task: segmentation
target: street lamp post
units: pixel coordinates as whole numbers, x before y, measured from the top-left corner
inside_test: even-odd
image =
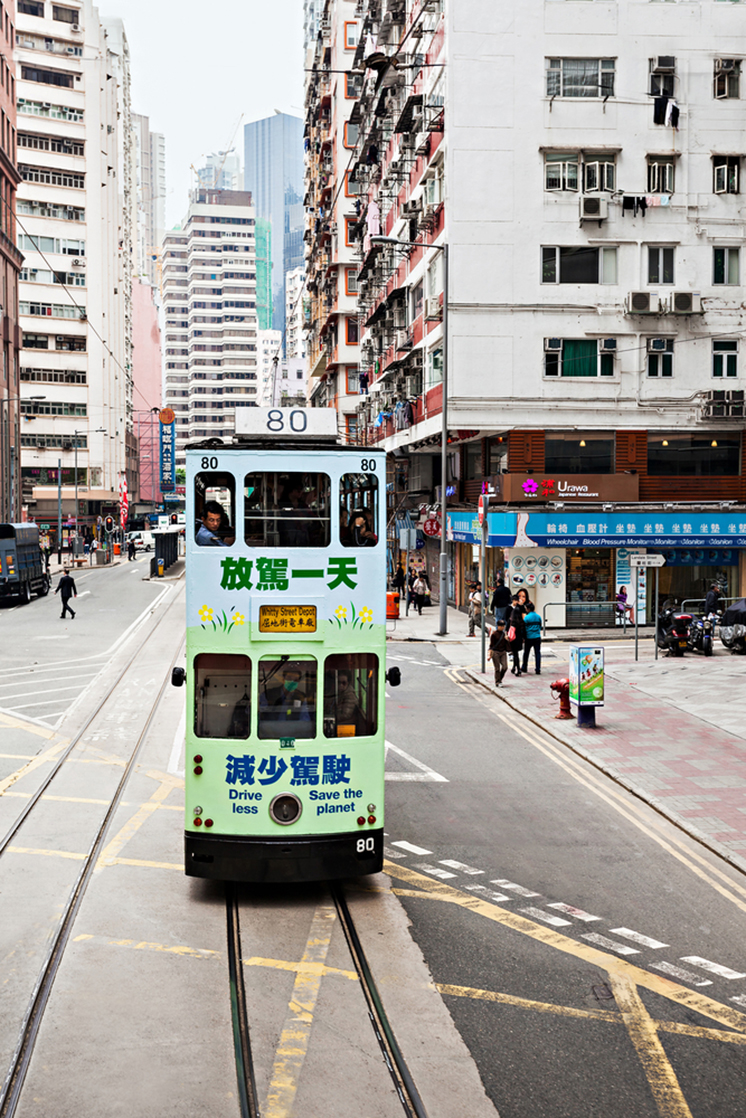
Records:
[[[78,436],[88,431],[78,431],[77,429],[73,431],[74,449],[75,490],[74,530],[76,540],[78,535],[78,516],[79,512],[78,495]],[[106,433],[106,429],[102,428],[98,428],[95,433]]]
[[[448,352],[449,344],[448,321],[449,286],[449,247],[447,243],[440,245],[402,240],[398,238],[386,236],[371,236],[371,244],[400,246],[406,248],[421,247],[441,252],[443,259],[443,359],[442,382],[441,440],[441,542],[439,576],[439,626],[438,635],[447,636],[448,568],[447,537],[447,456],[448,434]]]

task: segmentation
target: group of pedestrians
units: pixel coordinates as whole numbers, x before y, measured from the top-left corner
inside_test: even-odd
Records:
[[[536,675],[541,674],[541,619],[525,588],[521,588],[514,596],[505,585],[503,576],[499,576],[493,591],[490,607],[495,617],[495,628],[489,631],[489,659],[494,668],[495,685],[499,686],[508,670],[508,656],[512,658],[511,673],[518,677],[528,671],[530,655],[533,649]],[[481,583],[476,583],[469,596],[469,636],[475,636],[475,625],[482,626],[482,617],[485,607],[485,601]]]
[[[413,606],[421,617],[423,608],[430,596],[430,584],[426,569],[416,570],[412,564],[406,575],[400,562],[392,580],[393,587],[402,594],[406,584],[407,592],[407,604]]]

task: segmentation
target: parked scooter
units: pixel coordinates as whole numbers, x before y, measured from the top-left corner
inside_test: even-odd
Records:
[[[712,656],[713,650],[714,622],[706,616],[693,616],[689,626],[688,647],[691,651],[702,652],[704,656]]]
[[[656,631],[656,637],[659,648],[664,649],[671,655],[681,657],[687,649],[689,636],[689,627],[692,620],[692,614],[678,612],[674,602],[667,600],[664,604],[658,617]]]
[[[746,654],[746,600],[742,599],[727,608],[721,617],[720,635],[723,645],[733,653]]]

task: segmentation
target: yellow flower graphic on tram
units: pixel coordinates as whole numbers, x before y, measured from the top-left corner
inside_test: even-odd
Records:
[[[208,605],[203,605],[199,611],[199,616],[203,622],[207,622],[212,621],[213,617],[213,609],[207,606]]]
[[[201,627],[205,629],[211,624],[214,631],[222,631],[226,633],[230,632],[235,626],[243,626],[245,623],[245,615],[235,612],[235,607],[232,607],[230,615],[226,614],[224,609],[216,619],[213,608],[205,604],[198,611],[202,623]]]
[[[232,618],[234,625],[244,625],[245,621],[245,616],[238,613],[234,613]]]
[[[346,622],[347,614],[347,609],[340,605],[335,611],[335,616],[340,620],[344,619]]]
[[[350,624],[353,629],[358,628],[362,629],[366,626],[373,627],[373,610],[368,607],[361,607],[357,612],[353,602],[350,602],[349,611],[347,607],[340,605],[334,611],[334,617],[329,619],[331,625],[336,622],[339,629]],[[350,615],[348,618],[348,611]]]
[[[372,609],[366,607],[362,607],[359,612],[359,619],[361,624],[366,623],[371,623],[373,619],[373,613]]]

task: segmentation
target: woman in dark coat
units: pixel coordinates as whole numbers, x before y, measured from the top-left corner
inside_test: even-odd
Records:
[[[517,676],[521,676],[520,659],[520,653],[523,647],[525,636],[524,610],[517,595],[512,598],[512,605],[507,624],[508,632],[512,627],[515,631],[515,638],[509,642],[509,649],[513,660],[512,673]]]

